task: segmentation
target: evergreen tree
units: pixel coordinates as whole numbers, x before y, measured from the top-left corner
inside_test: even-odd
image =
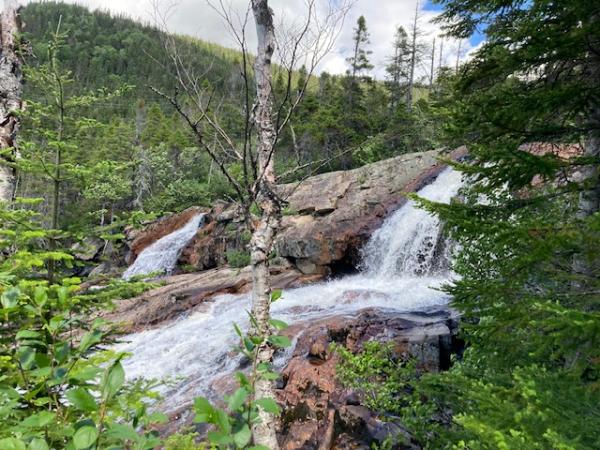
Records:
[[[396,30],[393,43],[393,54],[389,59],[389,63],[386,67],[386,71],[388,76],[386,84],[390,93],[390,101],[391,109],[394,110],[398,105],[404,93],[408,79],[409,71],[409,65],[411,53],[410,45],[408,41],[408,35],[401,25]]]
[[[600,449],[600,267],[599,158],[600,144],[600,6],[595,2],[440,0],[445,7],[442,17],[454,38],[466,39],[477,29],[486,29],[487,41],[471,61],[461,67],[455,89],[451,134],[454,143],[469,143],[469,160],[457,165],[469,180],[460,201],[447,206],[422,203],[440,214],[460,249],[454,267],[460,278],[447,287],[455,306],[463,315],[462,335],[468,345],[462,361],[446,374],[423,377],[411,407],[405,413],[405,423],[413,424],[413,431],[431,448],[447,447],[478,449]],[[434,427],[432,415],[440,419]]]
[[[354,31],[353,39],[354,43],[354,49],[353,56],[346,59],[350,65],[350,73],[353,79],[354,79],[364,71],[372,70],[373,66],[369,61],[368,57],[372,52],[364,47],[370,43],[365,19],[362,15],[358,18],[356,27]]]

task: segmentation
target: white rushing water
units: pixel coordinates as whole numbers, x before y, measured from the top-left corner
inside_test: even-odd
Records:
[[[123,274],[122,278],[127,280],[137,275],[146,275],[152,273],[170,274],[175,267],[182,250],[185,246],[192,239],[203,222],[205,214],[197,214],[189,220],[189,222],[182,227],[163,237],[144,249],[138,256],[134,262]]]
[[[434,252],[440,231],[439,220],[426,212],[416,208],[413,202],[408,202],[388,218],[365,247],[363,268],[359,274],[285,291],[282,298],[273,304],[272,315],[291,324],[337,315],[349,315],[370,307],[407,311],[447,303],[447,296],[436,288],[448,280],[450,273],[432,269],[436,266]],[[204,304],[186,317],[157,329],[148,330],[125,337],[118,350],[133,353],[124,363],[128,378],[144,377],[151,378],[180,377],[175,386],[169,389],[167,411],[186,404],[197,395],[212,396],[212,383],[222,383],[224,377],[238,368],[240,361],[230,350],[239,343],[232,326],[235,321],[242,328],[248,328],[247,310],[251,309],[249,295],[222,295]],[[461,184],[460,174],[447,168],[429,185],[419,191],[419,195],[432,200],[447,202],[456,194]],[[287,355],[280,355],[276,363],[283,366]]]

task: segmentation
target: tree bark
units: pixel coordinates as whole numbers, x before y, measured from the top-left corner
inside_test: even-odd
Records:
[[[272,117],[272,83],[271,62],[275,45],[275,37],[272,13],[267,0],[252,0],[252,9],[256,24],[258,43],[257,55],[255,65],[256,99],[254,118],[258,135],[257,152],[258,167],[257,200],[262,213],[259,223],[254,229],[250,244],[253,286],[252,297],[252,312],[257,322],[256,333],[265,340],[258,350],[258,364],[272,362],[273,348],[265,341],[271,335],[270,314],[270,297],[271,289],[269,275],[268,259],[281,219],[281,206],[274,192],[275,181],[274,164],[274,145],[276,133]],[[259,415],[261,420],[252,427],[254,443],[275,450],[279,448],[276,435],[277,417],[261,409]],[[274,398],[272,381],[259,378],[255,384],[255,399]]]
[[[582,168],[582,175],[583,191],[580,193],[577,212],[577,218],[583,220],[592,215],[600,211],[600,166],[597,164],[588,164]],[[590,131],[585,142],[584,156],[588,158],[600,158],[600,106],[596,106],[591,111],[588,122],[592,127],[592,131]],[[573,268],[576,274],[584,276],[593,276],[594,270],[599,264],[598,258],[592,261],[578,254],[574,260]],[[579,286],[587,284],[586,283],[577,283]]]
[[[18,6],[14,0],[4,0],[4,9],[0,17],[0,38],[1,42],[0,55],[0,150],[7,162],[14,162],[17,156],[15,148],[20,121],[18,113],[22,108],[22,61],[18,54],[18,43],[16,35],[20,30],[20,21],[18,15]],[[16,186],[16,173],[14,168],[0,163],[0,201],[10,202],[14,198]]]
[[[429,84],[430,90],[431,90],[433,86],[434,76],[435,66],[434,68],[435,62],[435,50],[436,40],[434,36],[432,47],[431,61],[430,76],[430,80]]]
[[[413,95],[414,79],[416,62],[417,52],[417,45],[418,23],[418,16],[419,2],[417,2],[414,19],[412,31],[411,63],[408,87],[406,97],[406,106],[408,111],[412,111]]]

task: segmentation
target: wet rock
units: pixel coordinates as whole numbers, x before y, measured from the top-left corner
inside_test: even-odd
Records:
[[[342,268],[355,267],[359,257],[359,249],[386,216],[401,206],[406,200],[406,193],[418,190],[446,167],[438,162],[439,150],[430,151],[403,155],[352,170],[327,173],[311,177],[299,184],[282,185],[278,187],[280,193],[289,203],[282,221],[282,226],[275,243],[274,253],[292,262],[300,272],[306,275],[325,275]],[[128,260],[130,264],[144,248],[188,222],[192,215],[201,211],[208,213],[205,225],[183,250],[178,264],[199,271],[225,266],[227,252],[247,252],[250,235],[239,206],[218,202],[210,211],[194,208],[161,219],[140,230],[130,228],[126,230],[130,250]],[[461,148],[445,156],[457,159],[467,151]]]
[[[404,155],[348,171],[328,173],[309,178],[296,189],[295,185],[280,186],[283,195],[295,188],[289,199],[289,209],[297,214],[285,216],[276,244],[277,254],[291,259],[304,274],[316,273],[339,263],[355,265],[359,254],[358,250],[370,235],[382,222],[387,215],[402,205],[406,200],[406,193],[416,191],[426,184],[445,167],[437,161],[438,151],[427,152]],[[457,158],[463,155],[466,150],[460,149],[446,156]]]
[[[231,294],[247,292],[251,286],[251,274],[250,267],[235,269],[223,267],[202,272],[170,276],[161,280],[165,285],[148,291],[137,297],[120,301],[114,311],[103,313],[103,317],[114,323],[118,323],[122,331],[128,333],[163,324],[168,321],[176,319],[181,315],[203,305],[205,301],[219,294]],[[273,288],[279,289],[297,287],[306,281],[304,275],[289,266],[275,266],[270,269]]]

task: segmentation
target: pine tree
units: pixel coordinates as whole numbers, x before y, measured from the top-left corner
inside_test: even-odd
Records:
[[[372,52],[364,47],[370,43],[365,19],[362,15],[358,18],[356,28],[354,28],[354,34],[353,38],[354,44],[354,51],[352,57],[347,58],[347,61],[350,65],[350,73],[353,79],[356,79],[358,75],[365,71],[371,70],[373,66],[369,61],[368,54],[369,56]]]
[[[405,421],[414,425],[413,431],[431,447],[440,448],[452,443],[461,448],[548,449],[600,449],[600,263],[600,185],[598,177],[600,162],[600,9],[596,2],[441,0],[446,9],[441,16],[453,38],[466,39],[477,29],[487,29],[486,42],[470,62],[461,67],[455,90],[451,134],[454,143],[468,143],[470,160],[455,165],[464,172],[468,182],[461,201],[448,206],[422,203],[442,216],[452,237],[461,245],[453,268],[461,276],[447,288],[453,299],[452,305],[462,313],[462,335],[468,345],[463,360],[446,374],[423,377],[411,408],[406,411]],[[453,416],[432,425],[431,413],[440,418],[450,410]]]
[[[404,92],[405,87],[408,80],[409,70],[409,64],[411,52],[407,34],[403,27],[399,26],[396,31],[393,43],[393,54],[389,59],[389,63],[386,67],[386,71],[388,75],[387,84],[390,94],[390,102],[392,110],[397,107]]]

